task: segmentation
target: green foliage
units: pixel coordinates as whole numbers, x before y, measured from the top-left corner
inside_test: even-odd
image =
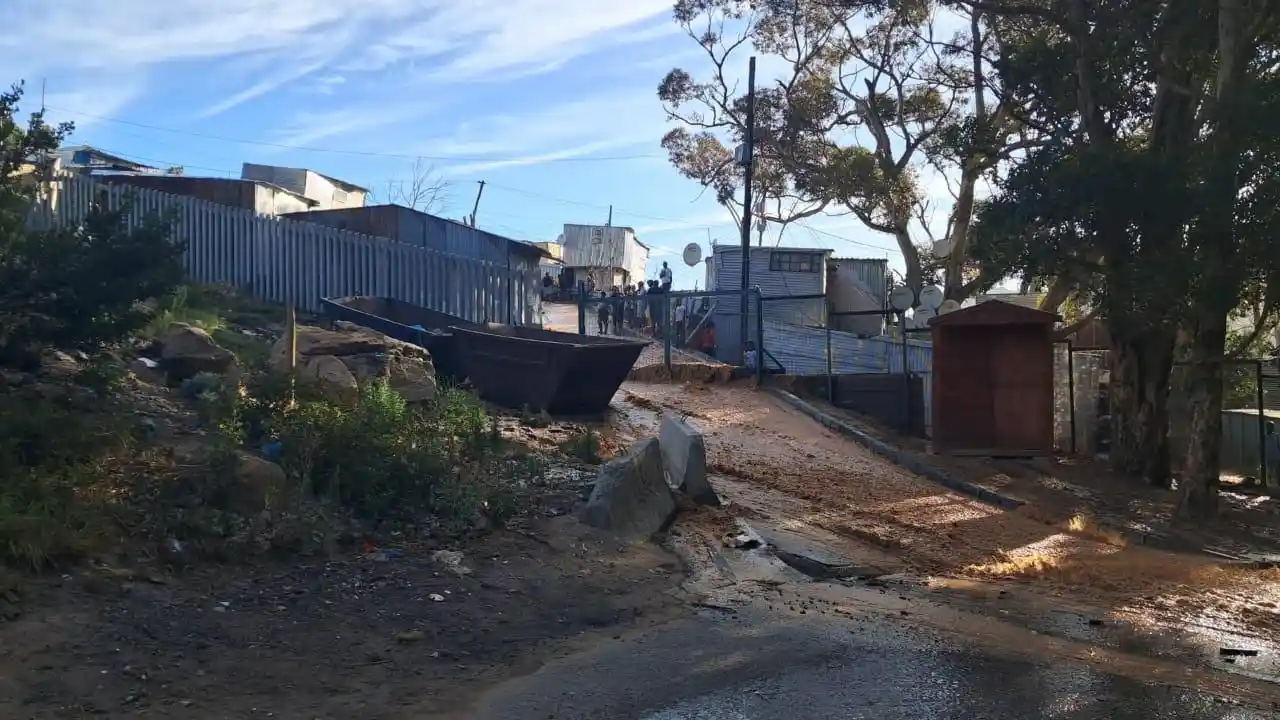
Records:
[[[588,428],[576,434],[560,444],[560,451],[568,456],[588,464],[598,464],[602,461],[600,437],[593,428]]]
[[[0,354],[10,358],[39,347],[78,348],[92,352],[143,327],[149,316],[141,301],[169,294],[182,279],[182,245],[172,240],[169,218],[138,217],[128,201],[113,205],[109,199],[96,205],[80,226],[33,231],[26,228],[28,205],[38,191],[44,174],[40,167],[71,127],[50,128],[39,113],[34,113],[24,131],[14,120],[22,94],[21,85],[0,96]],[[22,170],[34,165],[35,173]]]
[[[0,403],[0,561],[36,569],[76,557],[92,547],[110,525],[99,493],[106,478],[114,474],[113,466],[130,455],[129,439],[114,429],[119,427],[118,418],[90,416],[80,409],[35,393],[26,394],[6,393]]]
[[[948,297],[961,300],[1001,279],[968,262],[968,231],[978,184],[1019,153],[1036,145],[1041,131],[1024,123],[1015,97],[1003,93],[993,62],[1022,29],[1001,16],[958,4],[805,0],[760,3],[747,0],[677,0],[674,19],[707,55],[712,69],[703,79],[676,68],[659,83],[658,94],[676,127],[662,139],[673,165],[685,176],[715,191],[717,200],[731,209],[744,178],[729,149],[746,137],[746,101],[739,75],[749,53],[765,53],[787,67],[781,78],[758,84],[755,107],[755,197],[764,197],[756,216],[783,225],[835,207],[853,215],[871,230],[891,235],[904,256],[908,283],[917,287],[934,269],[942,273]],[[949,174],[956,202],[949,208],[939,207],[926,189],[929,174]],[[926,268],[921,249],[935,239],[946,240],[951,256]],[[964,31],[943,37],[943,29],[958,17],[964,21]]]
[[[381,378],[362,383],[357,399],[349,404],[327,399],[317,387],[298,381],[292,391],[298,399],[290,404],[290,385],[275,376],[251,378],[246,395],[233,404],[221,427],[233,438],[229,444],[278,441],[282,450],[281,464],[298,487],[307,493],[334,502],[369,520],[413,522],[428,514],[450,521],[467,522],[479,511],[491,520],[501,520],[510,510],[516,485],[529,476],[530,468],[498,435],[496,426],[476,397],[460,389],[442,388],[434,401],[422,407],[411,407]]]

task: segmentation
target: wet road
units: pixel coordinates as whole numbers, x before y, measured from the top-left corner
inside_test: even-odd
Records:
[[[1142,683],[1074,665],[1044,665],[1012,657],[999,657],[955,646],[953,642],[892,620],[870,617],[854,619],[766,613],[730,616],[709,612],[706,616],[665,626],[643,637],[619,639],[549,664],[534,674],[494,689],[474,707],[469,717],[501,719],[788,720],[1043,718],[1064,720],[1148,718],[1251,720],[1276,716],[1201,694],[1162,685]]]

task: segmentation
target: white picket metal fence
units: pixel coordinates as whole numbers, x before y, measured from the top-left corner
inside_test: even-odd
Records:
[[[259,215],[249,210],[132,186],[98,183],[91,176],[65,175],[52,181],[31,212],[30,223],[34,228],[79,224],[96,201],[118,208],[128,195],[132,197],[131,219],[140,220],[150,213],[176,211],[174,238],[186,244],[185,267],[191,282],[228,284],[265,301],[294,304],[297,308],[318,313],[321,298],[354,295],[375,295],[395,298],[477,322],[536,324],[540,316],[540,279],[535,272],[523,271],[476,259],[438,252],[376,237],[300,221]]]

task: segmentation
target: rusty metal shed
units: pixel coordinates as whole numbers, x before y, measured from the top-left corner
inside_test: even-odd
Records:
[[[1009,303],[992,300],[934,318],[930,322],[933,350],[933,451],[944,454],[1020,457],[1052,454],[1054,447],[1054,386],[1053,331],[1058,315]]]

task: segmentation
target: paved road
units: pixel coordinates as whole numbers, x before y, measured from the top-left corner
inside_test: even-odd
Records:
[[[1160,685],[1146,684],[1072,665],[1050,666],[980,654],[887,619],[760,615],[748,617],[709,616],[672,624],[641,638],[624,639],[557,661],[532,675],[496,688],[477,704],[470,717],[509,720],[628,720],[843,720],[1044,718],[1058,720],[1153,718],[1248,720],[1276,717],[1203,695]]]

